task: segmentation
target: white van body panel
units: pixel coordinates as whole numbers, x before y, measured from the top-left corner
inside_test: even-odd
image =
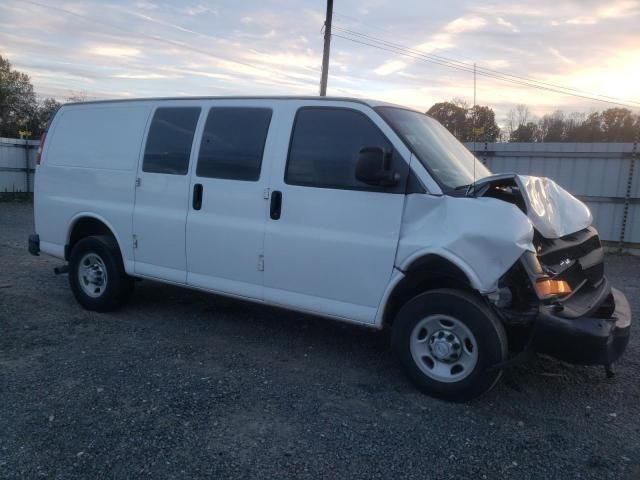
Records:
[[[265,248],[264,297],[266,301],[280,305],[290,305],[320,314],[344,317],[364,323],[373,323],[384,291],[391,278],[401,224],[405,195],[379,192],[303,186],[287,184],[284,179],[289,146],[289,135],[283,135],[271,167],[271,191],[282,191],[282,217],[278,220],[268,219],[265,234]],[[411,155],[385,122],[367,105],[344,102],[306,100],[288,102],[288,115],[281,125],[286,132],[292,132],[296,113],[302,107],[344,108],[357,111],[368,117],[385,135],[407,162]]]
[[[119,243],[127,271],[131,273],[133,255],[130,240],[133,208],[135,174],[151,105],[146,102],[102,103],[78,105],[62,108],[56,115],[49,130],[43,153],[44,161],[37,168],[36,176],[34,213],[37,230],[43,240],[41,245],[42,251],[57,257],[64,257],[64,247],[68,242],[74,221],[84,214],[101,219],[105,224],[110,225]]]
[[[132,242],[135,240],[137,246],[134,250],[134,273],[161,280],[165,280],[180,284],[187,284],[185,229],[190,196],[190,184],[189,173],[178,175],[144,172],[143,167],[144,150],[153,115],[158,107],[201,107],[203,102],[191,100],[165,102],[153,102],[138,162],[137,177],[133,178],[133,185],[139,178],[139,184],[135,190],[135,206],[133,216]],[[188,168],[190,169],[197,157],[193,147],[197,135],[194,135]],[[201,120],[203,115],[202,109],[198,118]]]
[[[281,99],[233,99],[211,98],[86,103],[62,107],[51,124],[36,178],[35,217],[42,251],[63,258],[74,223],[85,216],[98,219],[111,229],[120,247],[126,272],[133,275],[381,328],[385,303],[411,263],[422,255],[437,254],[458,266],[480,292],[492,292],[498,279],[532,243],[532,222],[514,206],[491,198],[456,198],[443,195],[437,183],[382,118],[367,103],[347,100]],[[288,185],[284,180],[293,123],[298,108],[312,106],[345,108],[362,112],[382,131],[428,193],[404,194]],[[198,177],[195,171],[202,134],[209,109],[214,106],[265,107],[273,111],[264,151],[259,181],[253,182]],[[188,175],[150,174],[142,171],[145,143],[154,110],[161,106],[199,106],[201,110],[192,145]],[[277,221],[269,217],[270,195],[277,189],[283,194],[282,215]],[[202,210],[191,208],[194,185],[203,184]]]
[[[473,287],[482,293],[495,291],[497,281],[516,261],[526,250],[533,251],[533,225],[525,214],[514,205],[492,198],[473,198],[407,194],[407,201],[403,219],[396,260],[396,264],[401,271],[406,271],[414,260],[433,253],[450,261],[465,273]]]
[[[191,171],[191,193],[197,183],[203,187],[202,206],[200,210],[188,209],[186,239],[188,272],[187,283],[192,286],[226,294],[232,294],[256,300],[263,300],[263,270],[259,268],[263,255],[265,228],[268,215],[268,193],[270,182],[271,164],[275,162],[288,138],[288,133],[284,128],[288,114],[285,103],[268,100],[221,100],[204,103],[204,116],[197,138],[194,151],[199,153],[204,123],[210,108],[243,107],[267,109],[271,111],[270,124],[265,143],[260,175],[257,181],[247,181],[221,178],[199,177],[196,172],[194,160]]]

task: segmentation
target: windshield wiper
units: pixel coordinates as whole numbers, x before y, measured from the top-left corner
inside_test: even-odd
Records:
[[[465,195],[465,196],[469,196],[474,191],[475,187],[475,183],[471,183],[469,184],[461,185],[454,188],[454,191],[466,190]]]

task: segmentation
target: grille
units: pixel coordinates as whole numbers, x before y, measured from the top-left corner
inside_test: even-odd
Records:
[[[574,290],[587,283],[593,287],[599,286],[604,277],[604,252],[596,230],[592,226],[585,229],[558,239],[547,239],[537,234],[534,239],[540,263],[548,269],[556,273],[555,277],[567,281]]]

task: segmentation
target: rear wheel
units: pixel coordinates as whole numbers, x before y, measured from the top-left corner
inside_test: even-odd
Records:
[[[69,278],[70,286],[78,302],[86,309],[103,312],[115,310],[121,306],[128,300],[133,289],[134,280],[125,273],[120,251],[116,242],[111,236],[90,236],[80,240],[73,248],[69,260]]]
[[[402,307],[393,323],[392,340],[394,349],[410,379],[422,390],[433,396],[454,401],[470,400],[489,390],[499,379],[502,371],[490,367],[505,360],[507,355],[507,338],[503,327],[496,315],[479,299],[469,293],[456,290],[442,289],[427,292],[413,298]]]

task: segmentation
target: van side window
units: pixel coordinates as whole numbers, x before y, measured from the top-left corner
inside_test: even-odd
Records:
[[[155,112],[149,131],[144,154],[143,167],[143,172],[183,175],[187,174],[194,134],[200,113],[200,107],[168,107],[164,108],[158,108]]]
[[[355,172],[360,150],[365,147],[381,147],[391,152],[392,146],[384,135],[366,115],[355,110],[340,108],[314,107],[303,107],[296,113],[285,176],[285,183],[292,184],[328,188],[370,190],[383,190],[363,183],[356,179]]]
[[[250,181],[259,180],[264,148],[272,114],[272,110],[265,108],[217,107],[210,110],[205,126],[199,153],[196,175],[202,177]]]

